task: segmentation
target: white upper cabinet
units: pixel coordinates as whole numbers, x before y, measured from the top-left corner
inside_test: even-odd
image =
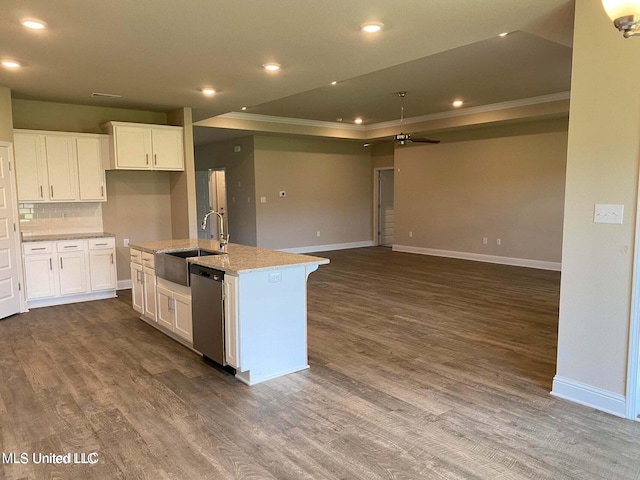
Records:
[[[106,201],[106,190],[105,171],[103,166],[102,149],[102,143],[107,141],[106,139],[96,138],[87,138],[83,137],[76,139],[78,163],[78,175],[79,197],[80,201]]]
[[[23,130],[15,130],[14,135],[14,144],[18,197],[19,202],[63,202],[86,201],[106,201],[106,190],[103,153],[107,139],[105,135]]]
[[[183,128],[179,127],[158,125],[136,124],[117,122],[108,122],[105,126],[110,136],[110,169],[137,170],[157,170],[184,171]]]
[[[49,181],[49,199],[52,201],[76,201],[78,198],[77,162],[74,149],[76,139],[71,136],[45,135],[45,155],[47,166],[47,174]]]

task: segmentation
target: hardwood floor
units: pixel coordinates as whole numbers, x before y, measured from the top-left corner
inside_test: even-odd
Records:
[[[0,464],[1,479],[382,479],[640,479],[640,425],[549,396],[555,368],[559,273],[399,253],[379,247],[323,253],[333,262],[310,275],[308,293],[309,370],[250,387],[203,363],[196,355],[139,320],[131,307],[127,290],[117,299],[38,309],[0,321],[0,445],[3,453],[97,453],[100,461],[93,465],[14,464]]]

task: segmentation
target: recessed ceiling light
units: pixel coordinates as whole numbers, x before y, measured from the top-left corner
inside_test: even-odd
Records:
[[[363,123],[363,119],[359,117],[354,120],[355,125],[356,124],[361,124]]]
[[[279,71],[281,69],[281,65],[277,63],[267,63],[263,65],[263,67],[266,71],[273,72]]]
[[[361,30],[366,32],[369,33],[375,33],[381,31],[384,25],[383,23],[375,22],[369,22],[361,25]]]
[[[242,111],[246,111],[247,109],[246,105],[245,107],[244,105],[241,109]]]
[[[216,93],[215,89],[208,87],[206,87],[201,89],[202,94],[209,96],[211,96],[215,94]]]
[[[333,81],[329,84],[332,85],[336,85],[337,83],[337,81]]]
[[[19,62],[12,60],[7,60],[9,59],[5,60],[2,60],[1,65],[7,68],[14,69],[20,68],[19,67],[21,66]]]
[[[453,107],[454,107],[458,108],[462,106],[464,102],[461,100],[456,100],[452,102]]]
[[[21,20],[21,24],[25,27],[34,30],[41,30],[46,28],[46,23],[40,20],[28,18],[29,19],[25,19]]]
[[[500,34],[499,33],[499,37],[504,37],[508,35],[508,32],[504,32]]]

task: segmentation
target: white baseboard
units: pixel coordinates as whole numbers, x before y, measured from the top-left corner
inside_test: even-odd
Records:
[[[117,290],[131,289],[132,287],[132,283],[131,279],[127,280],[118,280],[117,285]]]
[[[567,400],[599,410],[622,418],[626,418],[626,401],[623,395],[617,394],[566,378],[557,376],[554,377],[551,395],[563,399]]]
[[[443,250],[410,246],[394,245],[392,250],[394,251],[452,258],[508,265],[556,271],[561,271],[561,262],[554,262],[497,256],[473,253]]]
[[[292,248],[276,249],[283,252],[292,253],[296,253],[300,254],[307,253],[328,251],[349,249],[356,248],[370,247],[374,245],[372,241],[364,241],[360,242],[356,242],[335,244],[330,244],[313,246]]]

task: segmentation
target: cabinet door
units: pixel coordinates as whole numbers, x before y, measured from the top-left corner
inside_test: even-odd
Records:
[[[76,142],[79,191],[79,199],[87,201],[106,201],[105,174],[102,156],[102,146],[99,138],[85,138],[77,137]]]
[[[60,289],[60,295],[68,295],[86,293],[87,291],[86,259],[87,255],[86,251],[76,251],[78,252],[58,253],[58,260],[59,279]]]
[[[174,293],[173,298],[174,314],[175,321],[174,330],[176,334],[190,342],[193,342],[192,323],[192,317],[191,302],[190,298]]]
[[[156,306],[157,320],[158,323],[170,331],[174,331],[174,327],[175,309],[173,296],[171,291],[157,285],[157,302]]]
[[[20,133],[14,133],[14,147],[18,196],[19,202],[42,202],[48,200],[48,182],[44,165],[44,158],[43,145],[44,139],[43,135]]]
[[[30,300],[49,297],[53,297],[56,295],[55,282],[55,277],[53,259],[53,255],[30,255],[24,257],[25,274],[27,294],[27,299]]]
[[[144,315],[152,320],[157,321],[156,314],[156,300],[157,290],[155,270],[143,266],[144,303]]]
[[[49,181],[49,197],[51,201],[73,201],[78,199],[78,185],[76,169],[75,137],[69,136],[45,135],[45,146],[47,170],[47,174]]]
[[[90,250],[89,257],[90,287],[91,291],[116,290],[116,272],[114,258],[114,251],[110,249],[105,249],[101,250]]]
[[[134,263],[130,263],[131,270],[132,292],[132,308],[136,311],[142,314],[144,310],[143,278],[142,265]]]
[[[184,170],[183,134],[181,130],[167,129],[152,129],[153,161],[153,168],[157,170]]]
[[[225,323],[225,359],[228,364],[237,369],[241,370],[239,350],[240,344],[238,318],[238,307],[237,284],[238,280],[235,276],[224,275],[224,301]]]
[[[150,129],[146,127],[128,126],[116,125],[113,130],[116,165],[116,169],[134,169],[139,170],[152,169],[152,159],[150,158],[152,153],[151,140],[151,133]]]

